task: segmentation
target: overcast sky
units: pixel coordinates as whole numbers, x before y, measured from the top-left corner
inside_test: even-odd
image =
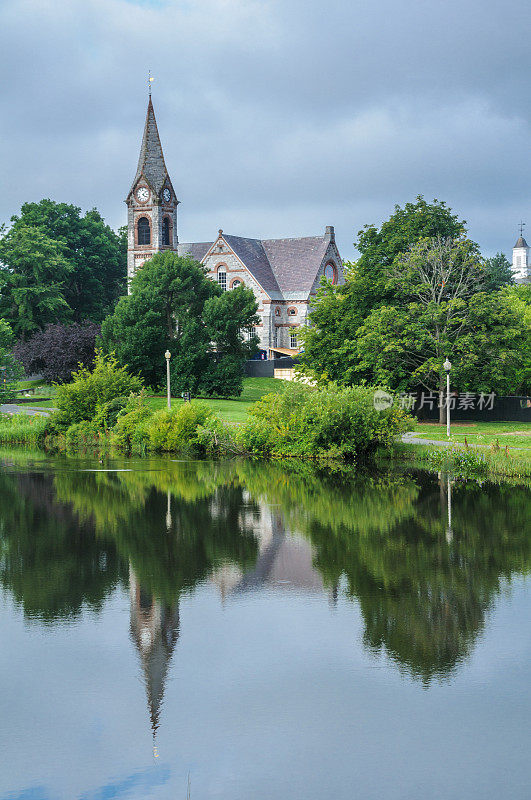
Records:
[[[153,100],[168,169],[180,200],[179,240],[211,240],[219,227],[232,234],[261,238],[313,235],[333,223],[344,259],[353,258],[356,233],[366,223],[380,223],[399,205],[422,193],[427,199],[442,198],[469,223],[469,232],[487,255],[501,249],[509,255],[523,217],[531,237],[531,134],[530,121],[531,5],[528,0],[331,0],[173,0],[166,2],[113,0],[1,0],[0,57],[2,77],[0,220],[6,222],[24,201],[49,197],[88,208],[96,206],[114,228],[125,223],[125,198],[135,172],[146,109],[148,68],[154,73]]]

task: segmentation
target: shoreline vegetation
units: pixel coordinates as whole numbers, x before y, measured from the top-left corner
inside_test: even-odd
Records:
[[[240,418],[216,412],[211,404],[232,401],[210,400],[178,401],[171,410],[158,406],[148,397],[141,380],[119,365],[115,357],[98,351],[93,370],[81,367],[69,383],[55,386],[54,403],[57,410],[48,417],[19,414],[0,417],[0,445],[33,446],[47,453],[66,452],[84,454],[89,451],[142,456],[167,453],[204,458],[240,457],[267,460],[292,459],[313,462],[392,466],[401,463],[436,471],[449,472],[471,477],[495,476],[522,479],[531,478],[530,452],[501,447],[497,442],[481,449],[454,443],[447,447],[400,443],[401,436],[415,426],[415,421],[397,404],[382,410],[374,408],[374,394],[377,387],[357,386],[345,388],[332,384],[318,388],[295,382],[275,386],[277,391],[263,394],[271,386],[262,384],[249,391]]]

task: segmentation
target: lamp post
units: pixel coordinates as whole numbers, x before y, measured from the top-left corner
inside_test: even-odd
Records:
[[[171,410],[171,400],[170,377],[170,362],[171,354],[169,350],[166,350],[165,355],[167,368],[166,373],[167,371],[167,404],[168,410]]]
[[[446,401],[447,403],[446,407],[447,427],[447,437],[450,437],[450,372],[452,365],[447,357],[443,365],[446,372],[447,378],[447,396]]]

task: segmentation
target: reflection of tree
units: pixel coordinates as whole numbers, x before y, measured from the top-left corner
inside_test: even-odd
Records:
[[[218,485],[228,477],[220,472],[217,489],[212,481],[212,470],[202,479],[204,465],[199,469],[192,463],[174,464],[169,472],[144,472],[62,473],[57,483],[58,495],[70,499],[80,519],[94,519],[98,533],[113,540],[123,558],[129,562],[143,588],[160,599],[173,600],[208,576],[214,568],[227,560],[244,568],[253,564],[257,554],[257,542],[253,530],[242,515],[243,489],[237,485]],[[171,511],[168,519],[168,491]]]
[[[52,478],[42,474],[0,474],[0,583],[11,592],[15,600],[23,605],[26,615],[38,617],[42,620],[66,619],[78,615],[84,604],[98,611],[119,580],[127,574],[112,542],[99,540],[90,519],[80,524],[68,503],[57,502]]]
[[[306,531],[316,549],[316,564],[332,583],[346,578],[348,594],[358,598],[365,623],[364,642],[375,651],[384,648],[390,656],[413,674],[425,680],[448,673],[468,655],[483,626],[485,615],[500,587],[500,578],[527,571],[531,564],[530,505],[526,490],[512,487],[479,487],[473,483],[455,487],[453,491],[453,538],[449,544],[446,538],[446,504],[441,507],[438,487],[429,481],[421,489],[407,519],[399,519],[387,531],[377,525],[362,532],[347,525],[331,528],[313,520],[309,521]]]
[[[374,652],[384,651],[406,670],[425,681],[451,672],[471,651],[502,580],[529,570],[531,559],[531,507],[528,490],[514,486],[479,485],[470,481],[452,486],[452,536],[447,536],[447,483],[422,474],[363,476],[344,470],[335,471],[244,462],[217,463],[172,463],[147,459],[130,472],[92,472],[58,471],[52,479],[38,474],[0,475],[0,580],[29,613],[51,619],[78,613],[84,602],[97,607],[131,566],[142,595],[149,599],[149,608],[162,610],[159,645],[164,648],[166,621],[175,632],[179,597],[224,564],[237,565],[243,572],[254,566],[258,550],[255,526],[262,502],[274,507],[284,526],[307,537],[314,548],[314,564],[330,587],[344,586],[348,595],[358,600],[365,623],[364,642]]]

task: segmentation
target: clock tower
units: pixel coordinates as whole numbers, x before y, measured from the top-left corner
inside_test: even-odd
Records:
[[[128,251],[127,262],[128,284],[145,261],[157,252],[165,250],[177,250],[178,241],[177,226],[177,207],[179,202],[175,194],[165,163],[152,102],[150,94],[137,171],[132,186],[125,201],[128,207]]]

